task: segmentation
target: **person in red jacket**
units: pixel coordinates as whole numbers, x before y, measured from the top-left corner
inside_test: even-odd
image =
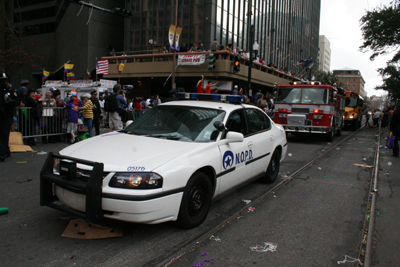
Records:
[[[205,92],[207,94],[211,94],[211,93],[212,88],[210,87],[217,85],[218,83],[219,82],[213,83],[210,81],[209,81],[206,87]]]
[[[202,94],[204,93],[204,86],[203,88],[204,82],[204,77],[202,74],[202,79],[198,81],[197,86],[197,93]]]

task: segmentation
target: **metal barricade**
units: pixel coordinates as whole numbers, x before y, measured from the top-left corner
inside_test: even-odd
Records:
[[[17,131],[21,132],[23,138],[37,137],[54,136],[63,136],[66,132],[66,119],[68,115],[68,109],[60,107],[42,107],[38,108],[25,107],[17,109]]]

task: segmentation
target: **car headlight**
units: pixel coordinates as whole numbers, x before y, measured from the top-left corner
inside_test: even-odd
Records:
[[[56,158],[54,158],[53,170],[53,174],[60,175],[60,160]]]
[[[160,175],[155,173],[147,172],[145,173],[116,173],[111,179],[109,183],[110,187],[122,188],[133,189],[153,189],[162,187],[163,179]]]

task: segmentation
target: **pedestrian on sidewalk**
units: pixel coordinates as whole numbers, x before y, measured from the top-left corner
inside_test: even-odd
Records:
[[[393,154],[392,156],[398,157],[399,155],[399,147],[398,142],[400,138],[400,101],[397,105],[396,109],[393,114],[390,124],[390,130],[395,137],[394,147],[393,150]]]
[[[366,111],[365,114],[366,119],[365,126],[366,127],[367,126],[371,126],[369,120],[370,120],[370,116],[369,111]]]

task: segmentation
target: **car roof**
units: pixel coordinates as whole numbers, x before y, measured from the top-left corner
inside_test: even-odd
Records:
[[[188,106],[199,107],[217,109],[221,109],[227,112],[230,112],[237,109],[241,107],[252,108],[258,108],[254,106],[246,104],[236,104],[224,102],[214,101],[189,100],[179,100],[177,101],[172,101],[161,104],[163,105],[184,106]]]

